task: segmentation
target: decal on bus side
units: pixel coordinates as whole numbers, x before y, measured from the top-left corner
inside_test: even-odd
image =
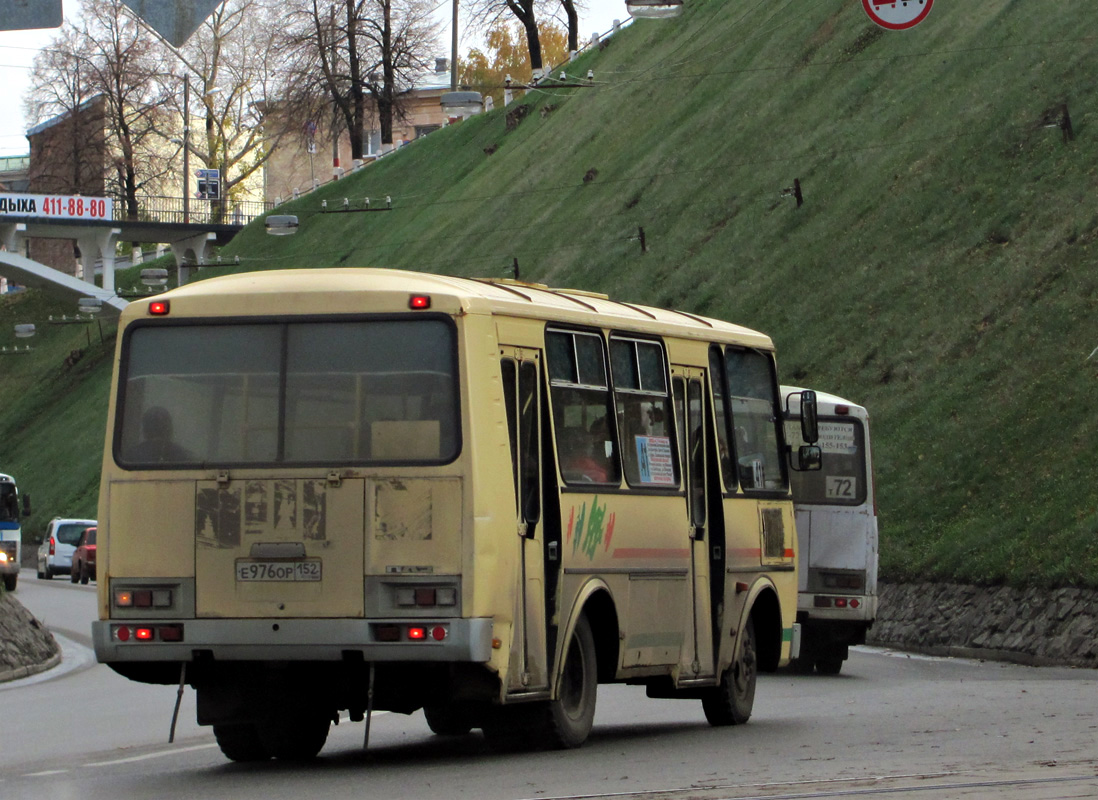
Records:
[[[606,515],[608,506],[605,502],[600,508],[597,494],[591,501],[590,517],[587,513],[587,502],[581,505],[577,514],[576,506],[572,506],[567,527],[567,539],[572,542],[573,555],[580,549],[587,556],[588,560],[593,560],[598,548],[601,543],[604,551],[609,550],[615,523],[615,514]]]

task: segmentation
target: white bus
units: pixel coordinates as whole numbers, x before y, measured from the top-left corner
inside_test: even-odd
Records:
[[[822,470],[812,472],[792,470],[791,477],[799,547],[798,592],[798,618],[802,631],[801,652],[794,666],[801,671],[830,675],[839,674],[851,645],[862,644],[877,615],[878,527],[868,413],[864,407],[833,395],[817,391],[819,442],[822,452]],[[800,388],[782,386],[782,393],[787,412],[787,435],[794,444],[799,439]]]
[[[24,495],[20,506],[19,493],[15,480],[9,475],[0,473],[0,575],[5,589],[12,592],[16,589],[21,562],[21,515],[26,516],[30,514],[29,496]]]
[[[745,723],[752,713],[757,670],[775,670],[796,656],[796,537],[782,409],[772,343],[768,336],[727,322],[611,300],[605,295],[502,280],[476,280],[376,269],[313,269],[249,273],[202,281],[129,305],[123,313],[107,423],[98,520],[99,621],[92,626],[96,657],[136,681],[194,686],[199,724],[211,725],[224,755],[239,761],[316,756],[339,710],[360,722],[374,709],[412,713],[422,708],[434,732],[453,735],[479,727],[492,745],[580,746],[591,730],[598,682],[643,685],[651,697],[692,699],[713,726]],[[810,443],[795,453],[800,460],[818,461],[819,449]],[[817,439],[809,423],[801,438]]]

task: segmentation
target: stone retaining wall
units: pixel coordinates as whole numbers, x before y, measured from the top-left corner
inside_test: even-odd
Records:
[[[1098,592],[1084,589],[1016,589],[1009,587],[981,587],[951,584],[889,584],[881,583],[878,618],[869,635],[869,644],[892,647],[930,654],[1001,660],[1033,665],[1064,665],[1098,668]]]
[[[0,682],[21,678],[50,668],[60,662],[61,651],[52,634],[9,593],[0,591]]]

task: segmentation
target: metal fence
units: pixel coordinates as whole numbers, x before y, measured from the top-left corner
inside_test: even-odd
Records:
[[[223,200],[190,199],[188,211],[184,212],[183,197],[139,197],[138,202],[138,221],[174,223],[246,225],[254,219],[268,212],[274,207],[274,203],[261,201],[234,202]],[[127,221],[129,217],[125,203],[116,201],[113,205],[115,221]]]

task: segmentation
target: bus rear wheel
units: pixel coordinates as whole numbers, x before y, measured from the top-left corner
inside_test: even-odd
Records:
[[[214,735],[223,754],[230,760],[240,762],[249,762],[269,760],[270,754],[263,745],[258,732],[257,725],[250,724],[219,724],[213,726]]]
[[[428,706],[423,709],[425,718],[430,729],[434,734],[442,736],[461,736],[469,733],[473,727],[468,714],[459,709],[447,706]]]
[[[757,652],[753,619],[749,617],[745,629],[741,635],[736,657],[722,675],[718,686],[708,690],[703,697],[703,708],[707,721],[714,726],[723,726],[746,723],[751,716],[758,673]]]
[[[312,714],[308,715],[289,715],[269,721],[262,726],[259,738],[269,755],[279,760],[298,761],[307,761],[316,757],[325,744],[330,728],[330,718],[321,715]]]
[[[593,633],[585,614],[578,621],[566,650],[558,697],[548,703],[544,736],[547,746],[562,749],[579,747],[585,742],[592,728],[596,705],[598,676],[596,652]]]

